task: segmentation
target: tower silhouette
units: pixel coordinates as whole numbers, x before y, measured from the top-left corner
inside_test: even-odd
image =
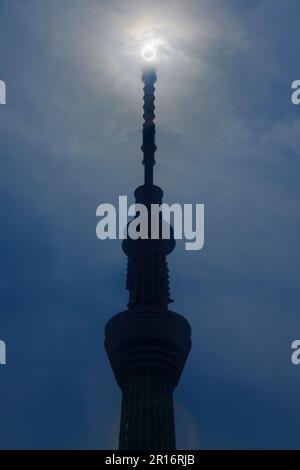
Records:
[[[128,259],[127,278],[127,288],[129,292],[128,309],[116,315],[105,325],[105,346],[116,380],[122,391],[122,401],[119,446],[119,450],[172,450],[176,448],[174,411],[173,406],[173,392],[179,380],[191,347],[191,327],[184,317],[170,310],[168,306],[172,301],[170,297],[168,268],[166,258],[175,248],[172,227],[170,239],[163,239],[160,232],[158,239],[140,239],[134,240],[128,237],[123,242],[123,250]],[[134,194],[136,202],[144,204],[148,209],[148,215],[151,204],[162,204],[163,191],[153,183],[153,168],[155,164],[156,145],[155,140],[155,92],[156,72],[153,67],[143,68],[142,79],[144,86],[143,142],[142,146],[144,171],[144,184],[136,189]],[[151,232],[151,217],[147,228]]]

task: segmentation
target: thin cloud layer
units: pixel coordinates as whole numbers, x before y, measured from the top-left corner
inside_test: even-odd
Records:
[[[296,407],[299,373],[290,363],[290,342],[300,335],[298,274],[299,270],[299,110],[290,103],[290,85],[297,77],[298,67],[290,45],[299,43],[299,5],[297,0],[209,1],[163,2],[117,1],[28,1],[26,7],[19,0],[1,4],[0,33],[1,78],[7,82],[8,104],[0,109],[1,213],[6,217],[1,234],[1,295],[0,338],[7,340],[8,364],[0,370],[2,398],[0,434],[2,448],[108,448],[116,445],[120,396],[103,348],[103,331],[106,320],[126,306],[125,275],[126,260],[118,242],[101,242],[95,238],[96,208],[102,202],[116,202],[121,193],[133,198],[133,191],[142,181],[141,152],[141,114],[140,49],[143,42],[157,35],[162,41],[156,97],[157,144],[156,182],[164,188],[166,202],[205,203],[205,248],[200,253],[187,253],[180,242],[169,260],[174,309],[186,316],[193,326],[193,348],[176,397],[179,448],[298,448],[299,414]]]

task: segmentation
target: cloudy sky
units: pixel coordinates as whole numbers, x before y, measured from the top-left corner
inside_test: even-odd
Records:
[[[193,327],[193,347],[175,398],[179,448],[222,449],[261,448],[300,448],[300,411],[299,404],[300,368],[291,364],[291,342],[300,337],[300,249],[299,242],[300,220],[300,108],[291,104],[291,83],[299,78],[300,4],[298,0],[219,0],[154,1],[128,0],[0,0],[0,78],[7,84],[7,106],[0,106],[0,210],[2,222],[0,236],[0,338],[7,343],[7,365],[0,368],[0,448],[101,449],[116,447],[121,397],[103,348],[104,325],[109,318],[126,307],[125,273],[126,261],[119,241],[101,241],[96,238],[96,207],[103,202],[115,203],[122,193],[130,198],[142,179],[141,153],[142,97],[140,47],[147,39],[160,38],[157,92],[157,151],[156,182],[164,188],[166,202],[205,203],[205,248],[198,252],[186,252],[182,241],[169,259],[174,310],[185,315]]]

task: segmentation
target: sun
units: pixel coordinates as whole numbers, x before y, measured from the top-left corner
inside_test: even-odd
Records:
[[[147,45],[142,49],[141,54],[144,60],[150,62],[150,61],[154,61],[156,57],[156,50],[154,46],[149,44],[150,45]]]

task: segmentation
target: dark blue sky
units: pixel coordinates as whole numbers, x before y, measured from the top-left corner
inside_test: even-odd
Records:
[[[7,106],[0,106],[0,145],[1,281],[0,338],[7,343],[7,365],[0,368],[0,448],[109,448],[115,446],[121,398],[103,348],[104,325],[112,315],[124,309],[128,298],[125,288],[126,261],[119,241],[101,241],[96,238],[96,207],[103,202],[116,202],[120,193],[131,197],[142,179],[141,153],[142,95],[138,50],[144,34],[162,37],[167,41],[158,70],[157,97],[157,181],[164,189],[166,202],[205,203],[205,248],[199,252],[186,252],[181,242],[169,259],[174,310],[185,315],[193,327],[193,347],[176,395],[178,448],[225,449],[256,448],[300,448],[300,369],[290,363],[291,341],[300,338],[299,241],[300,219],[300,107],[291,105],[291,83],[299,78],[300,4],[298,0],[111,1],[89,0],[0,0],[0,79],[7,83]]]

